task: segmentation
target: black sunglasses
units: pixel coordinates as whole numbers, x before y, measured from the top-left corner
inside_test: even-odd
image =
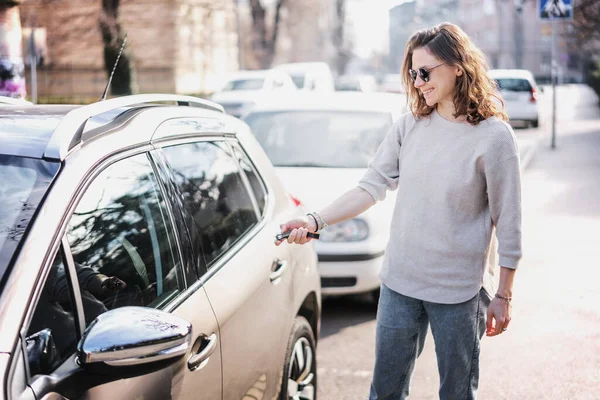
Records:
[[[420,68],[416,71],[412,69],[409,69],[409,73],[412,80],[412,81],[416,81],[418,75],[424,82],[428,82],[429,80],[431,71],[436,68],[445,64],[446,63],[442,63],[442,64],[437,65],[428,69],[423,68]]]

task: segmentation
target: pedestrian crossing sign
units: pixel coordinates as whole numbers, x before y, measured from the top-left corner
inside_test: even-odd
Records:
[[[573,18],[573,0],[538,0],[539,8],[539,18],[543,20],[560,19],[560,20],[569,19]]]

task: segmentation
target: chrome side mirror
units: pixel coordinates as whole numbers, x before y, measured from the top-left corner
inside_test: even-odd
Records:
[[[181,357],[186,354],[191,342],[191,324],[184,319],[166,312],[150,308],[129,306],[111,310],[100,315],[87,328],[78,344],[77,349],[78,362],[83,367],[102,364],[114,367],[144,365]]]

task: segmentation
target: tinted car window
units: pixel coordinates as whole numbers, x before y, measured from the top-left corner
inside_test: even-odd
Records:
[[[49,374],[76,350],[77,341],[75,314],[72,302],[72,290],[67,278],[67,271],[60,251],[54,260],[34,312],[25,340],[31,377],[37,374]]]
[[[124,306],[147,306],[161,308],[185,288],[179,255],[164,200],[151,165],[146,155],[139,155],[115,163],[98,175],[86,190],[70,221],[67,234],[76,266],[87,323],[106,310]]]
[[[524,79],[512,78],[500,78],[496,80],[500,89],[503,90],[521,92],[531,92],[531,86],[528,80]]]
[[[256,170],[248,157],[242,149],[236,144],[233,144],[234,151],[242,168],[248,179],[259,208],[261,215],[264,213],[265,204],[266,202],[266,190],[263,183],[258,174]]]
[[[181,193],[186,210],[193,222],[189,227],[195,247],[204,254],[206,264],[209,268],[218,258],[230,248],[250,229],[259,221],[250,196],[242,179],[236,162],[225,143],[221,142],[198,142],[167,147],[162,150],[172,171],[175,182]]]

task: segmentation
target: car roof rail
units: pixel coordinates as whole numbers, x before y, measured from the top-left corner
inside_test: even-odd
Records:
[[[172,94],[140,94],[136,95],[131,95],[109,99],[76,108],[65,115],[54,130],[44,153],[44,157],[50,159],[63,160],[71,148],[81,142],[82,133],[86,123],[90,118],[124,107],[141,106],[165,102],[173,102],[180,106],[184,106],[197,107],[219,112],[224,113],[223,107],[217,103],[191,96],[178,95]]]

